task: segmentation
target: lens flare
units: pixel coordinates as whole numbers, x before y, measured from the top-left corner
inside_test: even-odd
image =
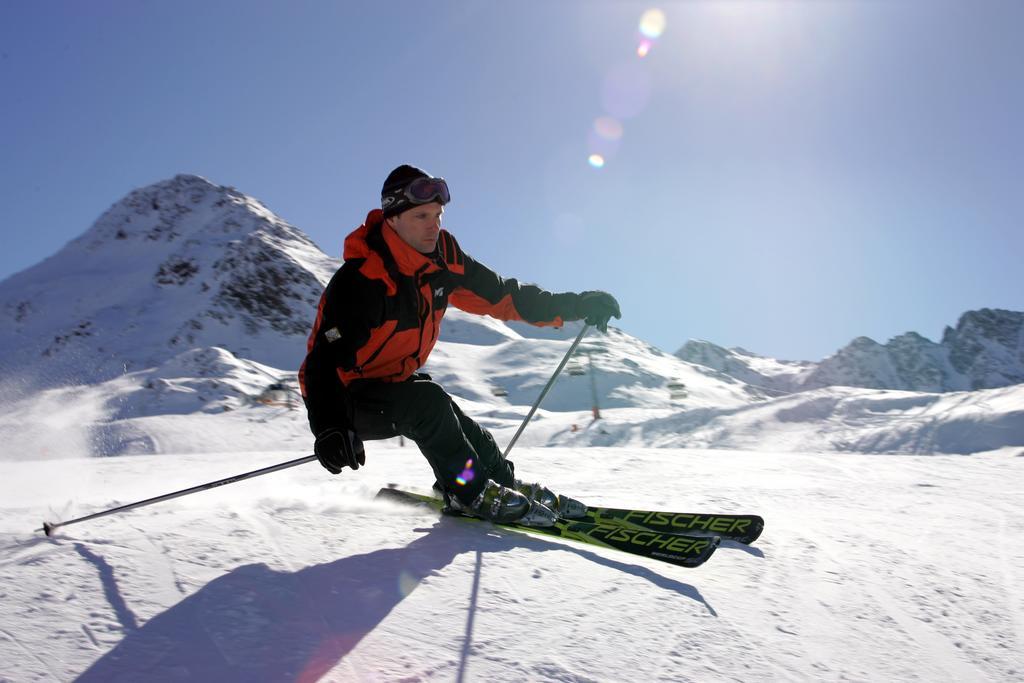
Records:
[[[605,165],[605,161],[604,157],[599,154],[591,154],[588,159],[588,163],[595,168],[601,168]]]
[[[597,118],[594,122],[594,131],[602,138],[606,140],[618,140],[622,137],[623,131],[623,126],[617,119],[610,117],[604,116]]]
[[[641,33],[646,37],[653,40],[659,38],[662,34],[666,25],[666,18],[664,12],[655,8],[645,11],[641,17],[639,28]]]
[[[473,463],[472,459],[468,459],[465,464],[464,469],[459,476],[456,477],[456,481],[460,486],[464,486],[475,478],[475,474],[473,468]]]
[[[588,132],[587,139],[587,150],[589,154],[598,157],[601,161],[601,165],[605,165],[615,157],[621,144],[621,138],[614,137],[615,129],[601,131],[597,130],[595,126]],[[609,132],[613,136],[608,136]]]
[[[648,39],[643,39],[639,45],[637,51],[638,57],[642,58],[646,57],[649,53],[652,47],[652,41]]]

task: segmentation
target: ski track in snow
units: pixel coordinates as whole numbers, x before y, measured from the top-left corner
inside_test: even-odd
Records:
[[[371,501],[375,490],[391,480],[426,488],[430,471],[413,448],[382,447],[371,452],[366,469],[332,478],[314,464],[63,529],[52,540],[30,535],[55,501],[75,500],[70,517],[287,459],[271,453],[128,457],[0,464],[0,480],[19,482],[0,511],[0,681],[68,680],[379,681],[649,681],[810,680],[1004,681],[1024,679],[1020,537],[1024,520],[1018,483],[1024,460],[1004,451],[969,457],[818,455],[660,449],[522,449],[514,456],[519,472],[594,503],[680,510],[758,512],[768,520],[763,537],[752,548],[726,542],[703,568],[688,570],[630,556]]]

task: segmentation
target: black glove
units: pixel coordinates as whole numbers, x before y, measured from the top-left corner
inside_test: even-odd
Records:
[[[315,453],[321,465],[333,474],[338,474],[346,466],[356,470],[365,463],[365,452],[363,443],[352,429],[345,430],[329,429],[321,433],[315,441]]]
[[[612,317],[620,319],[621,315],[619,304],[612,295],[602,291],[586,291],[579,294],[577,309],[579,316],[585,319],[586,324],[595,326],[599,331],[607,333],[608,320]]]

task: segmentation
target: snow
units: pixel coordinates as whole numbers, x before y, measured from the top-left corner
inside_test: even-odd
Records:
[[[430,485],[429,469],[415,448],[373,444],[365,468],[333,477],[313,463],[214,490],[65,528],[50,540],[32,532],[44,520],[66,519],[295,458],[291,450],[2,462],[0,676],[4,680],[462,680],[1015,680],[1024,673],[1024,602],[1019,591],[1024,553],[1017,542],[1024,525],[1019,487],[1024,452],[1008,449],[969,457],[834,455],[689,449],[521,448],[512,453],[520,471],[593,503],[681,510],[755,511],[767,518],[764,536],[752,547],[725,544],[704,567],[688,570],[605,550],[541,538],[376,502],[372,494],[390,481],[421,488]]]
[[[996,389],[933,394],[837,387],[799,393],[769,401],[733,409],[717,409],[682,412],[629,425],[643,430],[644,441],[652,445],[803,451],[831,451],[873,453],[935,453],[964,454],[1024,444],[1024,384]],[[612,420],[603,429],[613,435],[616,428]]]

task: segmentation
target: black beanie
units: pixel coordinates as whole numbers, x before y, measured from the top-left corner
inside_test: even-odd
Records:
[[[394,194],[396,190],[402,190],[418,178],[431,176],[421,169],[410,165],[403,164],[391,171],[384,182],[381,192],[382,207],[384,219],[399,214],[411,207],[411,203],[400,195],[396,198]]]

